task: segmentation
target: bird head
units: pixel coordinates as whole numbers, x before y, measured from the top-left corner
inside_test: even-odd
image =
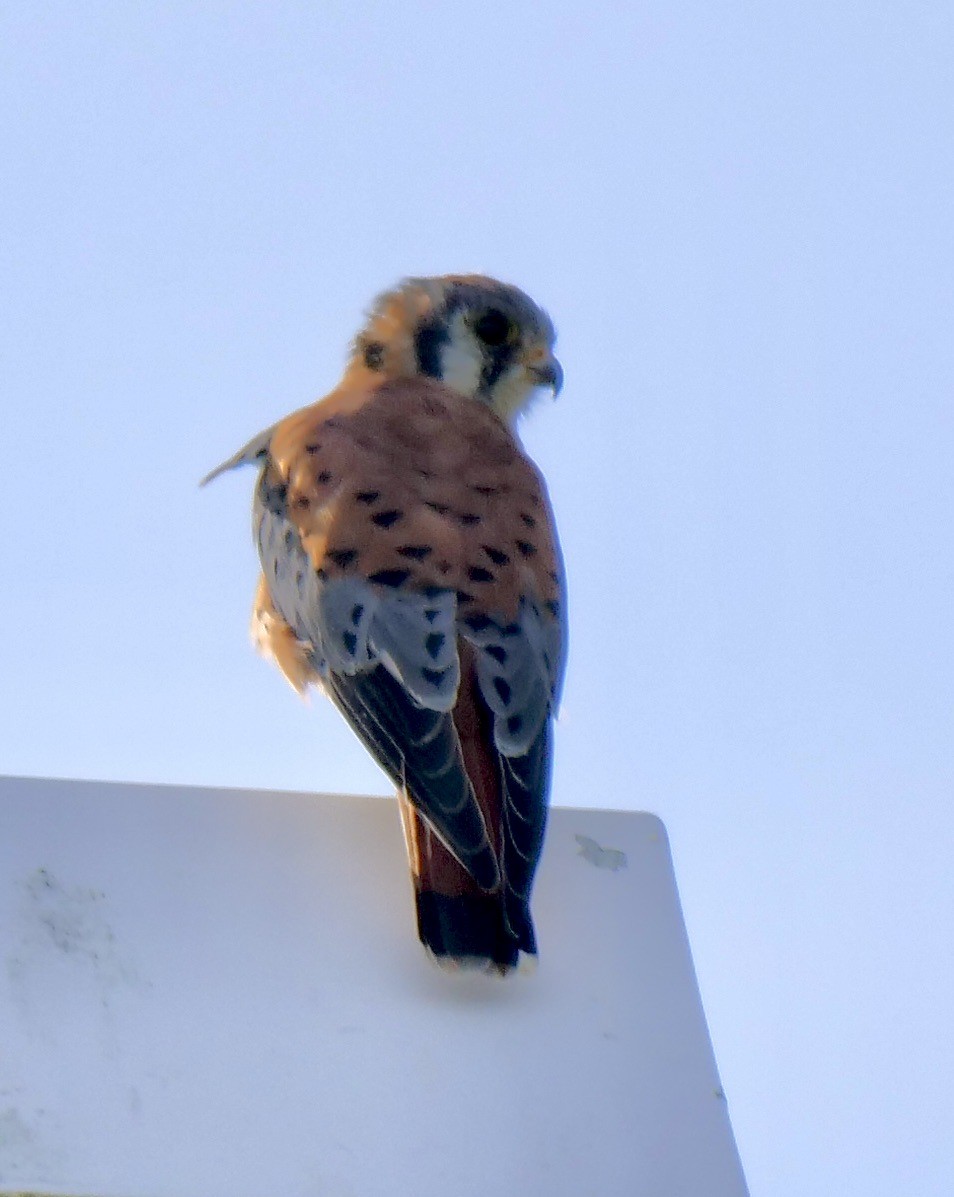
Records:
[[[562,386],[562,369],[553,352],[555,332],[548,315],[518,288],[481,275],[452,275],[430,278],[409,278],[378,298],[354,344],[349,373],[381,380],[424,375],[489,406],[503,422],[512,423],[538,388],[549,387],[556,395]]]

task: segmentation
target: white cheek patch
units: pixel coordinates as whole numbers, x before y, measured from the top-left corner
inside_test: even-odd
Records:
[[[455,317],[449,329],[449,336],[441,351],[441,380],[444,384],[465,395],[474,396],[479,389],[483,364],[483,355],[466,325],[462,316],[459,312]]]
[[[505,423],[511,424],[533,398],[539,395],[539,388],[535,388],[529,380],[525,369],[516,362],[506,370],[493,388],[491,403],[492,408]]]

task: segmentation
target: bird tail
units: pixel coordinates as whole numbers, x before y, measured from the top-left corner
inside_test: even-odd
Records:
[[[435,963],[450,970],[475,970],[505,975],[521,966],[527,958],[535,959],[537,952],[534,930],[528,906],[507,889],[482,890],[409,802],[402,801],[402,810],[414,878],[417,921],[419,938]]]
[[[416,903],[419,939],[438,965],[454,969],[469,969],[506,974],[517,968],[521,961],[521,954],[536,958],[536,946],[529,910],[524,913],[523,926],[518,931],[509,925],[499,893],[484,893],[449,895],[418,889]]]

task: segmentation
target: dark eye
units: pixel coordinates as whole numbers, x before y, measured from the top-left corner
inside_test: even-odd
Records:
[[[499,347],[512,337],[513,326],[505,314],[498,309],[492,308],[485,311],[477,320],[474,325],[474,330],[478,338],[485,344],[491,347]]]

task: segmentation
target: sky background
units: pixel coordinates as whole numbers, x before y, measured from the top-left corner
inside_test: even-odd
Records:
[[[570,576],[571,649],[554,784],[555,803],[653,810],[666,822],[706,1012],[747,1179],[755,1194],[950,1194],[954,1185],[951,1092],[954,1075],[954,636],[952,100],[954,17],[950,4],[838,3],[369,4],[366,3],[36,3],[7,6],[0,22],[0,221],[3,588],[0,592],[0,773],[323,791],[386,792],[387,785],[329,703],[302,704],[248,645],[247,626],[256,568],[249,530],[250,471],[198,491],[197,480],[266,424],[331,389],[371,297],[404,275],[480,270],[520,284],[554,316],[567,383],[558,403],[540,401],[523,424],[524,442],[548,478]]]

